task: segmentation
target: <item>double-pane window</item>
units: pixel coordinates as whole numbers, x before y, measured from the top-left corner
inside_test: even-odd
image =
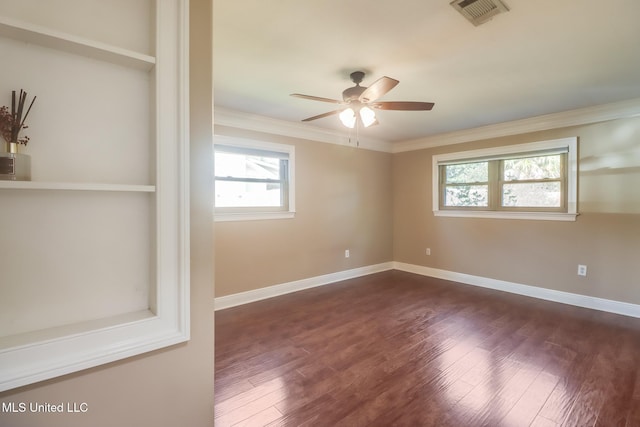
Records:
[[[443,193],[443,198],[442,205],[446,207],[464,207],[485,208],[489,208],[489,162],[477,162],[454,164],[441,166],[442,171]]]
[[[441,165],[442,199],[440,208],[464,208],[498,210],[510,210],[529,209],[558,211],[564,209],[566,196],[566,155],[562,153],[537,155],[523,155],[501,159],[470,161]]]
[[[214,150],[215,192],[215,209],[217,214],[243,214],[292,212],[292,160],[293,148],[265,149],[242,145],[216,144]],[[256,219],[254,214],[250,219]],[[236,217],[235,219],[245,219]]]
[[[434,156],[434,167],[437,173],[434,177],[435,186],[434,211],[439,216],[467,216],[464,212],[479,212],[478,216],[489,216],[491,212],[517,212],[521,218],[523,213],[562,213],[575,214],[576,199],[576,139],[567,139],[526,144],[518,146],[476,150],[468,152],[447,154]],[[542,219],[552,219],[561,218],[547,216]]]
[[[529,208],[559,210],[563,210],[565,206],[566,194],[566,154],[553,154],[548,155],[501,160],[499,164],[501,176],[499,183],[501,207],[506,208]]]

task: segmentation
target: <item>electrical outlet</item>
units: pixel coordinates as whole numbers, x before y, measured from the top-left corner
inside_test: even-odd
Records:
[[[578,265],[578,269],[577,274],[580,276],[586,276],[587,274],[587,266],[585,265]]]
[[[430,248],[426,248],[426,255],[430,256],[431,254],[431,250]]]
[[[349,258],[350,256],[350,252],[348,248],[346,251],[345,249],[345,258]]]

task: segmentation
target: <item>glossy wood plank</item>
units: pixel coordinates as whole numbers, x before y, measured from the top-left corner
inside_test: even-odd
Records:
[[[542,407],[558,382],[559,378],[545,372],[541,372],[530,386],[506,415],[500,422],[500,424],[509,425],[529,425],[533,423]]]
[[[283,415],[274,407],[272,406],[264,410],[259,412],[244,420],[238,423],[233,425],[233,427],[260,427],[268,424],[274,421],[281,419]]]
[[[640,426],[640,369],[637,369],[635,377],[635,381],[634,388],[629,411],[627,416],[627,420],[626,427]]]
[[[216,374],[215,425],[324,426],[591,426],[640,426],[640,319],[618,316],[395,271],[390,271],[216,312]]]

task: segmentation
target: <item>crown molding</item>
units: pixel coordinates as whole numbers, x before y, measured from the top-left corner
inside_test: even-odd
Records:
[[[524,119],[447,133],[395,143],[392,147],[392,153],[411,151],[480,140],[547,130],[594,123],[617,119],[640,116],[640,97],[629,100],[555,113]]]
[[[214,107],[214,125],[226,126],[248,130],[304,139],[340,145],[355,146],[355,142],[349,142],[349,138],[348,134],[336,131],[288,121],[275,119],[263,116],[242,112],[221,107]],[[392,144],[387,141],[361,136],[359,143],[359,148],[392,153]]]
[[[637,116],[640,116],[640,97],[628,100],[538,116],[530,118],[445,133],[422,138],[393,143],[383,140],[366,137],[361,137],[359,148],[392,153],[399,153],[480,140],[581,125]],[[333,130],[256,115],[215,106],[214,113],[214,121],[216,125],[225,126],[340,145],[352,146],[348,134]]]

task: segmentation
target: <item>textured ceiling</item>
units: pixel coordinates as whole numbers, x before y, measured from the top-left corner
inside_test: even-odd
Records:
[[[425,101],[435,102],[434,110],[425,112],[377,111],[380,124],[360,131],[372,138],[389,141],[404,141],[437,134],[640,97],[640,0],[504,0],[511,10],[478,27],[472,25],[449,5],[449,0],[271,0],[214,0],[214,102],[217,107],[293,122],[332,110],[335,105],[289,97],[294,92],[341,100],[341,92],[352,85],[348,75],[355,70],[366,71],[363,87],[385,75],[399,80],[400,84],[380,100]],[[305,124],[314,127],[344,130],[335,115]]]

